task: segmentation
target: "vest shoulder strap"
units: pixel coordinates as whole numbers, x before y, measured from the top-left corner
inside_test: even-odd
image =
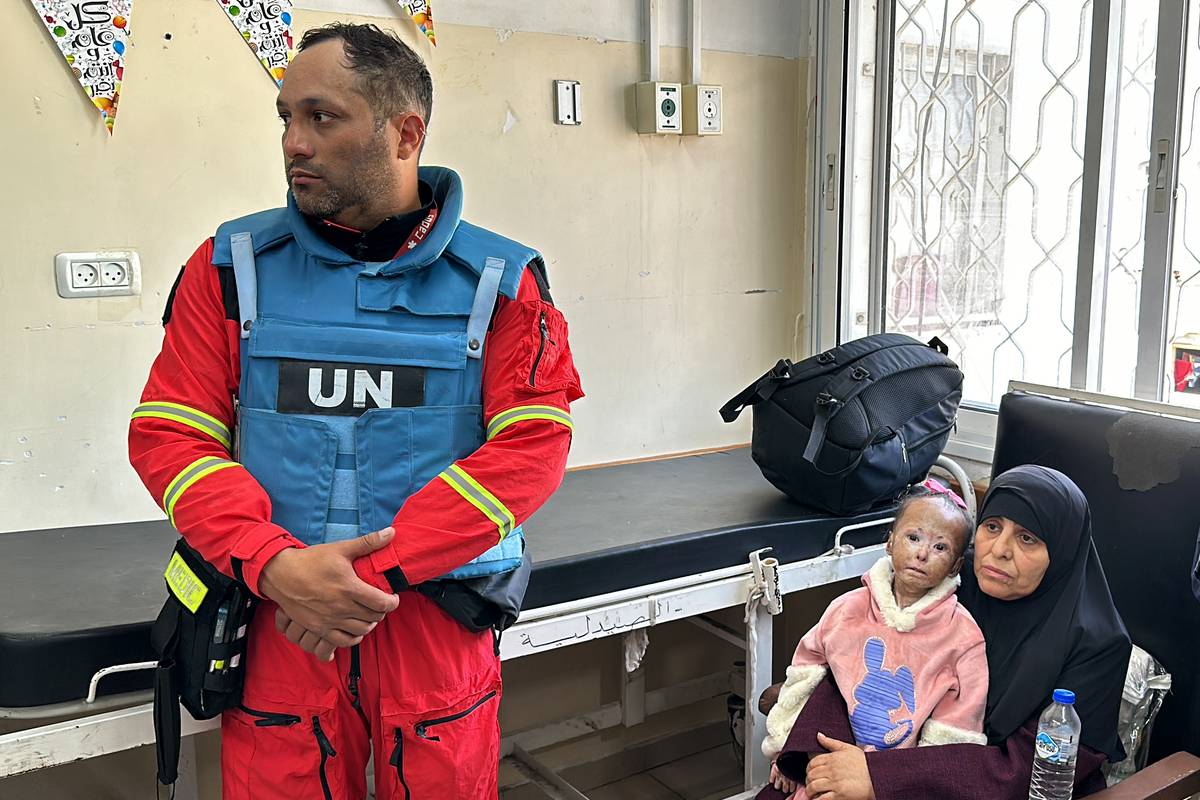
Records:
[[[482,277],[490,264],[503,261],[504,265],[498,286],[498,293],[511,299],[515,298],[524,270],[533,260],[540,260],[540,254],[533,249],[488,230],[461,220],[446,250],[447,255],[468,267],[477,275]]]
[[[293,236],[286,208],[277,208],[260,212],[226,222],[219,227],[214,237],[212,264],[217,267],[232,267],[234,263],[231,241],[233,234],[249,233],[254,245],[253,253],[258,254]]]

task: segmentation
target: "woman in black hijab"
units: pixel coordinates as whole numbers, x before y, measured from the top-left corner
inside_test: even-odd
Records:
[[[1044,467],[1028,465],[1011,469],[995,479],[983,502],[974,548],[974,569],[965,573],[958,597],[980,625],[986,641],[990,678],[985,728],[991,743],[1002,741],[1023,725],[1033,711],[1043,710],[1055,688],[1068,688],[1076,693],[1076,711],[1082,720],[1081,743],[1115,761],[1125,757],[1116,733],[1119,704],[1130,653],[1130,641],[1112,600],[1091,536],[1090,510],[1079,488],[1064,474]],[[1040,541],[1050,560],[1037,588],[1025,597],[1004,599],[1005,589],[1016,582],[1002,576],[1022,559],[1022,549],[1041,550],[1017,538],[1010,559],[993,545],[1006,519]]]
[[[1118,707],[1132,645],[1114,605],[1092,539],[1089,507],[1079,488],[1064,474],[1041,466],[1020,466],[995,478],[981,506],[970,570],[964,570],[959,597],[984,632],[989,666],[989,692],[985,724],[988,746],[960,744],[865,753],[853,744],[844,702],[830,682],[813,693],[797,721],[784,751],[798,755],[787,771],[800,770],[807,759],[807,775],[796,774],[813,800],[1024,800],[1027,796],[1037,721],[1056,687],[1074,690],[1082,727],[1077,759],[1075,797],[1082,797],[1105,788],[1100,767],[1106,759],[1118,760],[1125,756],[1117,735]],[[773,796],[769,785],[759,797]]]

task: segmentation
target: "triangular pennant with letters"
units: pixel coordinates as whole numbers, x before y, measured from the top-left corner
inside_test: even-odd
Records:
[[[124,71],[124,57],[128,42],[132,0],[31,0],[32,4],[91,102],[98,108],[107,130],[111,135],[115,121]]]
[[[432,45],[437,46],[431,9],[431,0],[399,0],[400,6],[410,15],[420,31],[429,38]]]
[[[216,0],[247,44],[277,85],[281,85],[285,72],[293,53],[292,20],[292,0]]]

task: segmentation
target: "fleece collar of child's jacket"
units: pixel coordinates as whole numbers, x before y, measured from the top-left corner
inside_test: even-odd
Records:
[[[897,604],[892,586],[894,571],[890,556],[884,555],[863,577],[863,583],[867,586],[885,624],[898,632],[907,632],[913,629],[920,614],[954,593],[960,582],[959,576],[948,577],[926,592],[924,596],[910,606],[902,608]]]

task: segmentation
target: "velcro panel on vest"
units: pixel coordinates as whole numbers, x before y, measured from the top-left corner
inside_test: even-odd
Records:
[[[441,260],[425,268],[409,270],[396,275],[382,276],[361,273],[357,279],[357,301],[359,309],[373,311],[404,310],[418,316],[449,316],[466,317],[470,315],[479,277],[473,270],[457,261]]]
[[[251,357],[301,359],[316,361],[334,361],[388,365],[400,364],[445,369],[462,369],[465,365],[465,335],[460,333],[421,333],[340,327],[334,337],[328,327],[294,323],[284,320],[263,317],[259,319],[253,329],[249,344]]]

